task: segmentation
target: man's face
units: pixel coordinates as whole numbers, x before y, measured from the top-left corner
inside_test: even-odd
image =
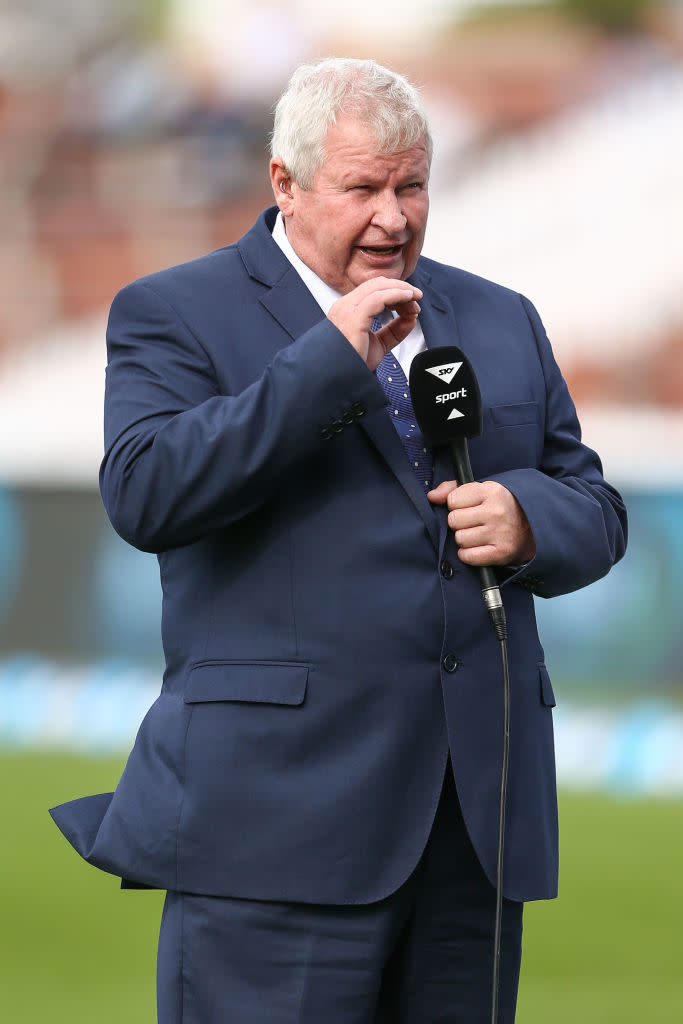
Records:
[[[326,160],[315,176],[312,189],[306,191],[284,176],[282,165],[276,158],[271,164],[271,176],[276,199],[284,217],[287,236],[295,251],[305,264],[333,289],[344,295],[369,278],[381,276],[405,280],[414,270],[423,244],[429,206],[428,187],[429,164],[426,146],[422,141],[408,149],[393,153],[378,153],[373,138],[358,121],[347,116],[331,127],[326,140]]]

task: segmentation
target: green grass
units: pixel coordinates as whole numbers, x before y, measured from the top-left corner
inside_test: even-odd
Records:
[[[51,820],[47,807],[73,797],[113,789],[122,768],[121,759],[89,759],[59,755],[0,755],[1,797],[3,840],[0,846],[1,921],[0,934],[0,1018],[4,1024],[144,1024],[155,1021],[154,971],[159,917],[163,894],[149,891],[120,891],[118,880],[89,866],[76,855]]]
[[[77,796],[113,788],[122,767],[121,759],[89,759],[69,756],[0,753],[2,832],[0,847],[0,1019],[7,1024],[151,1024],[155,1020],[154,979],[157,930],[163,895],[156,892],[120,891],[117,880],[83,864],[61,836],[46,812],[49,805]],[[683,1018],[683,952],[680,935],[683,924],[683,888],[680,871],[683,842],[683,803],[676,801],[620,801],[602,797],[564,794],[561,801],[562,863],[560,900],[528,905],[525,920],[525,948],[517,1024],[674,1024]]]
[[[525,942],[518,1017],[520,1024],[632,1024],[676,1024],[683,1019],[683,884],[681,874],[683,846],[683,802],[675,800],[618,800],[596,795],[563,794],[560,804],[561,860],[559,900],[528,905],[525,912]]]

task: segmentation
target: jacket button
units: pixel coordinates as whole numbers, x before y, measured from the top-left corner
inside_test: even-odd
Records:
[[[329,440],[333,436],[330,427],[325,427],[320,430],[320,435],[321,439],[325,440]]]
[[[353,424],[354,420],[354,415],[348,410],[343,413],[341,417],[342,422],[347,426]]]
[[[342,420],[334,419],[330,425],[331,429],[334,433],[338,434],[342,432],[344,428],[344,424],[340,421]]]
[[[454,570],[452,564],[446,558],[441,562],[440,569],[441,573],[444,578],[448,580],[452,578],[454,574]]]
[[[446,672],[451,673],[455,672],[458,666],[458,662],[456,658],[453,654],[447,654],[443,659],[442,664],[443,668]]]
[[[365,415],[366,409],[363,403],[356,401],[351,405],[351,411],[356,418],[360,418]]]

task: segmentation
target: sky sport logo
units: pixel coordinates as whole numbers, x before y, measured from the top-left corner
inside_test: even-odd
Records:
[[[409,381],[415,413],[422,433],[429,445],[434,447],[482,434],[482,413],[479,386],[473,369],[464,353],[455,346],[444,346],[440,349],[428,349],[416,354],[411,364]]]
[[[427,368],[427,372],[433,375],[439,380],[449,384],[453,379],[463,364],[460,362],[455,362]],[[467,388],[463,388],[447,393],[440,393],[435,397],[436,404],[443,404],[461,398],[467,398]],[[449,420],[463,417],[464,413],[454,408],[447,418]]]
[[[460,398],[464,398],[467,397],[467,388],[462,388],[462,389],[448,393],[443,393],[436,396],[436,404],[443,403]]]
[[[449,384],[463,364],[460,362],[455,362],[427,368],[427,372],[430,373],[447,384]]]

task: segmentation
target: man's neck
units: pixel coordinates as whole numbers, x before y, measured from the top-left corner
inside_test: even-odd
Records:
[[[307,265],[303,262],[296,252],[287,236],[284,218],[279,212],[272,233],[273,239],[296,270],[326,315],[334,302],[342,296],[327,284]]]

